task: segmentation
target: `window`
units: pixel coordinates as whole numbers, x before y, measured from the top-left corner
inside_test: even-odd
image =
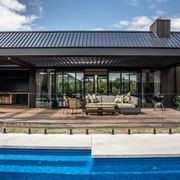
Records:
[[[120,76],[120,72],[110,72],[109,75],[109,93],[113,95],[120,94],[121,93],[121,89]]]

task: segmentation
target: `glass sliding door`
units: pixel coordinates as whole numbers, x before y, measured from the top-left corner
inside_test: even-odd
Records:
[[[126,93],[130,92],[130,80],[129,73],[127,73],[123,72],[122,75],[122,93],[124,94],[128,94]]]
[[[64,83],[63,78],[63,72],[59,71],[57,71],[56,74],[56,99],[58,107],[62,107],[65,106],[63,96],[63,90],[64,85],[63,81]]]
[[[70,97],[75,97],[76,94],[75,89],[75,81],[76,83],[75,78],[76,80],[75,76],[75,72],[64,72],[64,94],[65,94]]]
[[[56,74],[56,90],[58,107],[65,107],[66,105],[64,101],[64,95],[74,98],[83,99],[84,93],[84,73],[82,72],[76,72],[70,71],[72,72],[66,71],[57,71]]]
[[[140,72],[132,72],[128,75],[130,76],[129,80],[130,78],[130,89],[131,95],[138,96],[140,97],[140,89],[141,85],[140,76]]]
[[[154,70],[146,69],[142,71],[142,106],[145,107],[152,107],[152,99],[154,94],[161,93],[161,71],[157,70]]]
[[[90,94],[96,93],[95,92],[95,79],[94,75],[86,75],[85,78],[85,95]]]
[[[52,94],[52,80],[53,72],[50,71],[52,70],[44,70],[40,69],[42,70],[37,70],[36,73],[36,107],[47,107],[51,106]]]
[[[121,77],[120,72],[110,72],[109,75],[109,94],[116,95],[121,93]]]
[[[82,99],[84,95],[84,73],[80,72],[77,72],[76,75],[76,98]]]
[[[107,76],[99,75],[97,77],[97,94],[105,94],[103,95],[107,94]]]
[[[130,95],[138,96],[138,95],[140,91],[140,72],[123,72],[122,75],[122,92],[123,94],[127,94],[129,92],[132,94]]]

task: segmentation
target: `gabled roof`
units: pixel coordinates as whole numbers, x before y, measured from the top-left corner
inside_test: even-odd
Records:
[[[5,48],[82,48],[92,48],[90,47],[99,48],[171,48],[180,49],[180,32],[171,32],[170,38],[159,38],[155,36],[152,32],[148,32],[114,31],[55,31],[37,32],[0,32],[0,49]]]

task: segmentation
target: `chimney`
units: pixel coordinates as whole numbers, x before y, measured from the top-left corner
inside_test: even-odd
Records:
[[[170,38],[171,31],[171,27],[170,23],[171,23],[169,19],[162,19],[158,18],[150,27],[150,31],[154,33],[154,35],[160,38]]]

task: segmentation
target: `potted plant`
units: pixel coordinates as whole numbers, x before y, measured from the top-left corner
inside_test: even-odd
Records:
[[[180,112],[180,96],[176,96],[175,101],[176,106],[177,110],[179,110]]]

